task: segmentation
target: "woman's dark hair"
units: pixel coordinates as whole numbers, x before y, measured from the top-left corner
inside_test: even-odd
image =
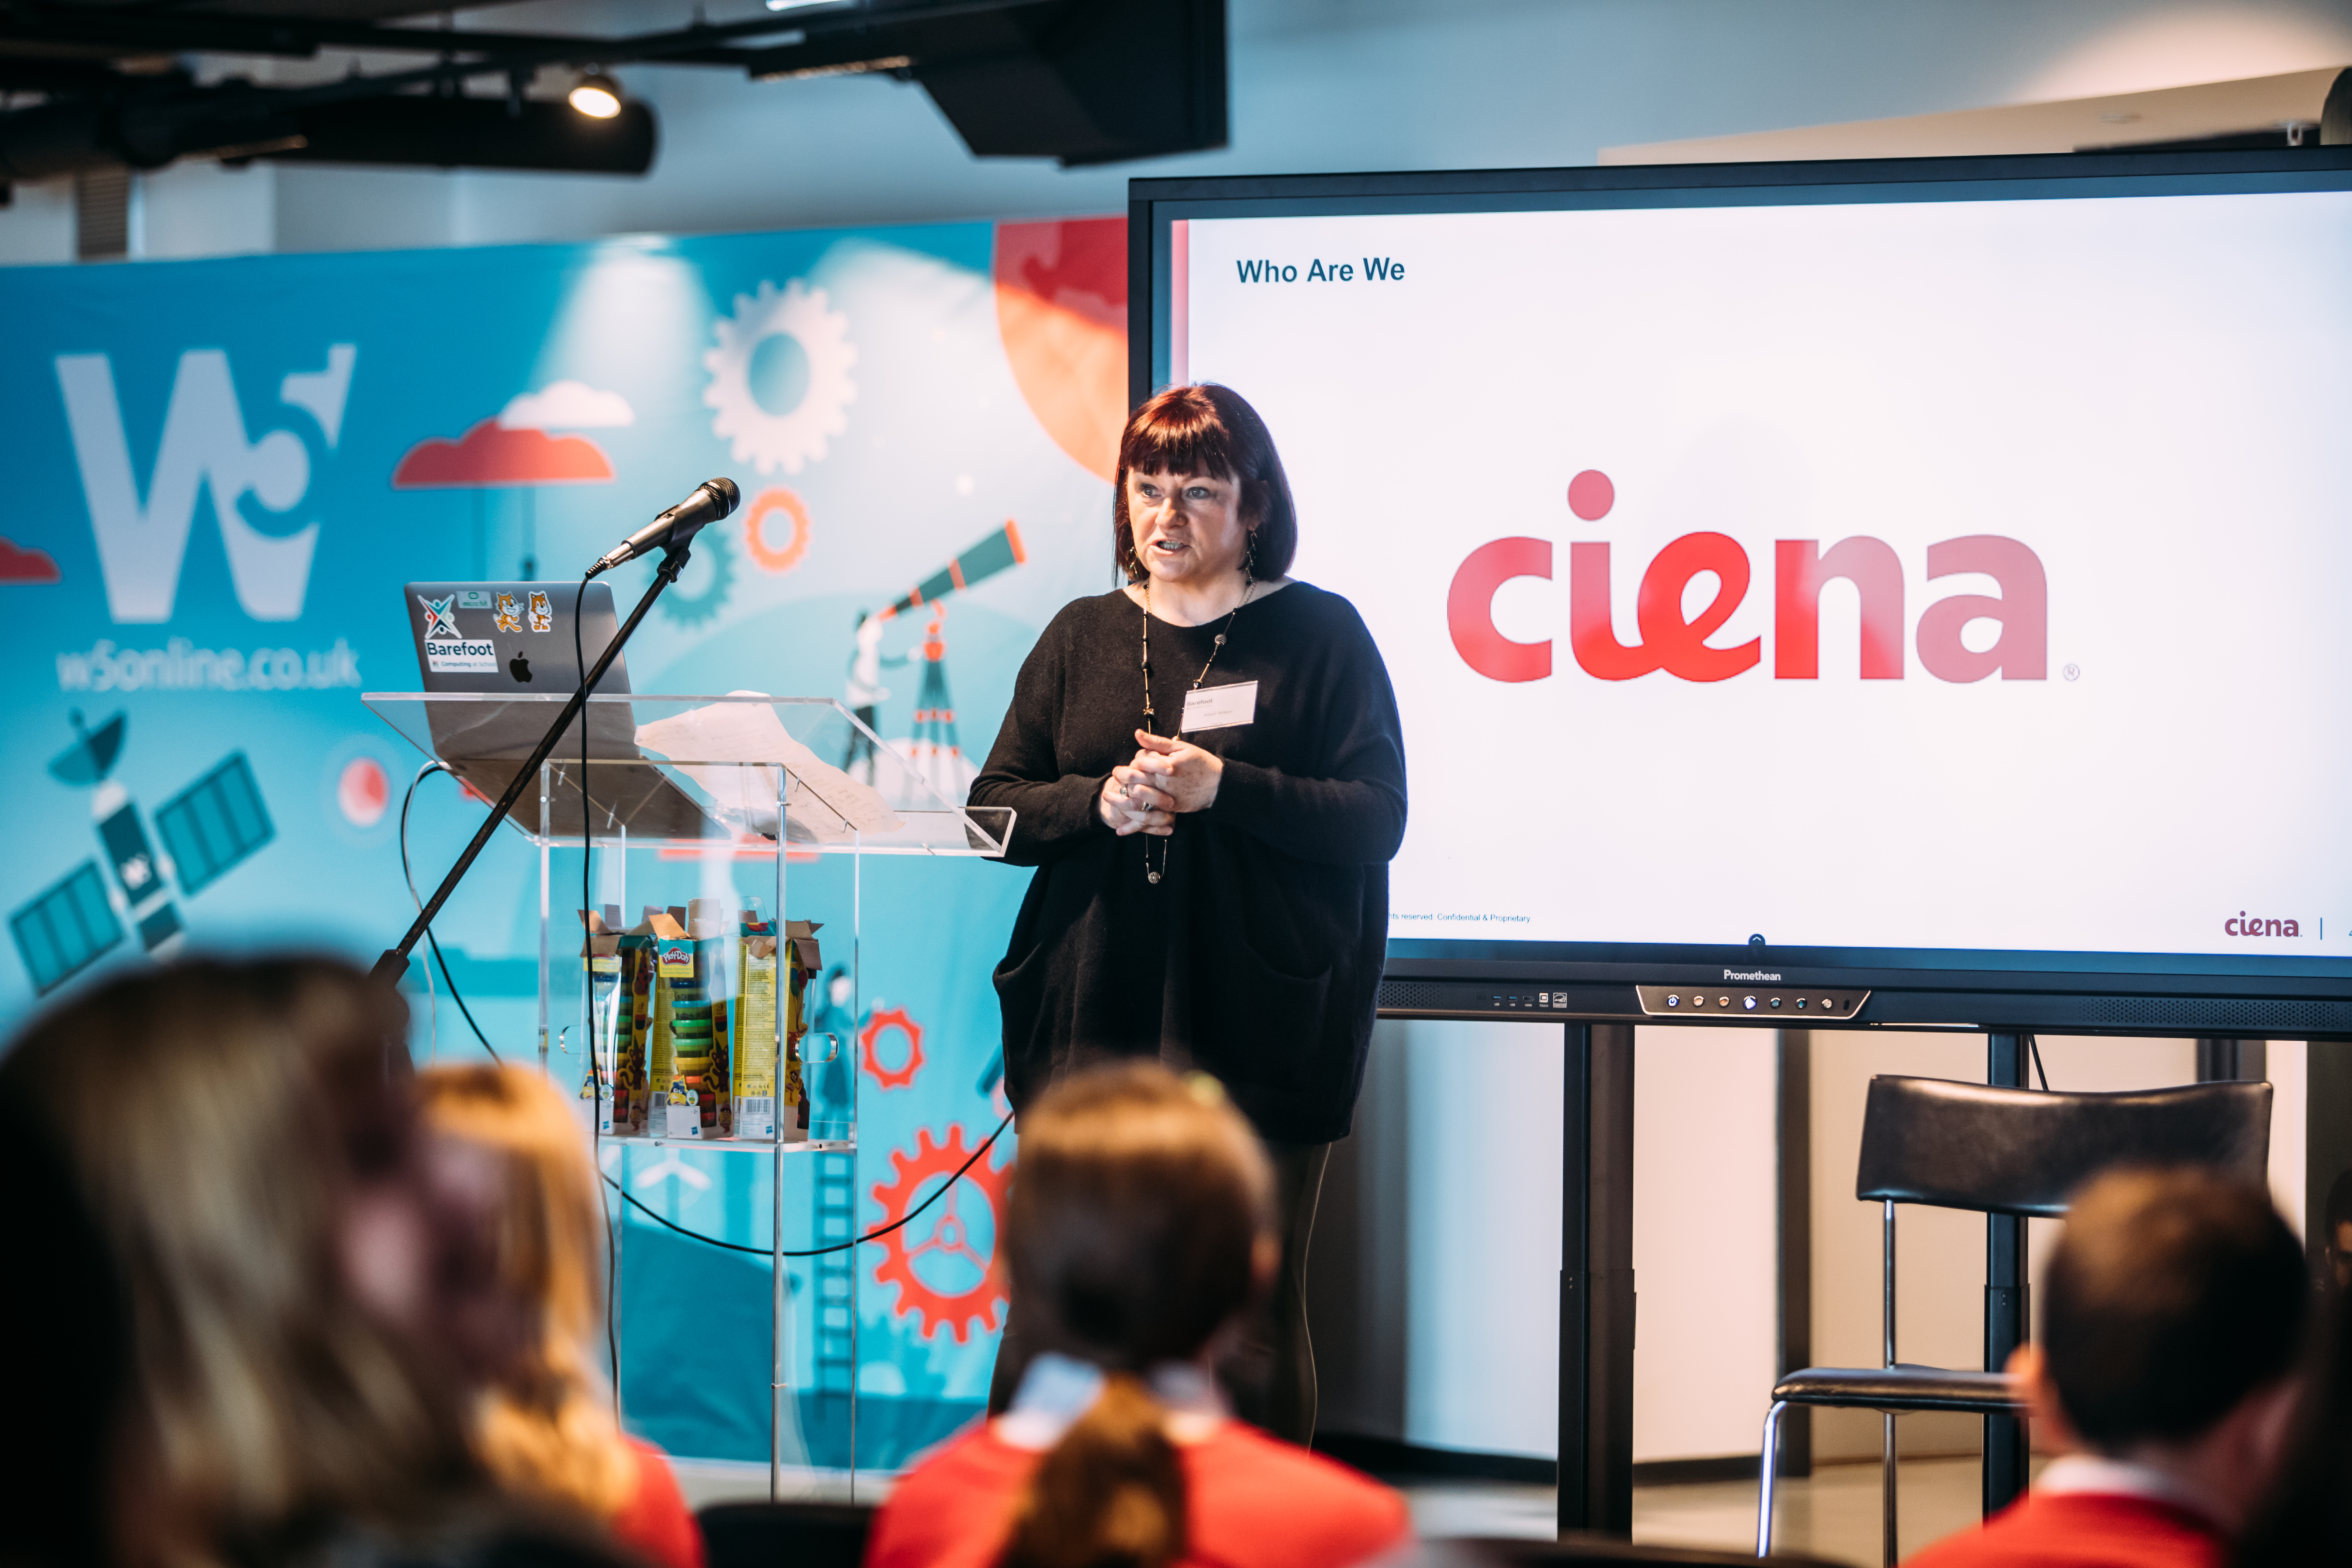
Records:
[[[1110,1375],[1102,1395],[1045,1457],[1018,1506],[1003,1568],[1161,1568],[1184,1555],[1185,1487],[1176,1453],[1141,1375],[1157,1363],[1196,1358],[1220,1329],[1251,1304],[1258,1289],[1255,1254],[1273,1231],[1271,1169],[1254,1132],[1209,1079],[1181,1080],[1153,1062],[1094,1068],[1064,1081],[1026,1110],[1003,1236],[1013,1290],[1035,1325],[1034,1345],[1095,1363]]]
[[[1267,582],[1287,574],[1297,545],[1295,505],[1285,471],[1265,423],[1245,400],[1227,387],[1213,384],[1168,386],[1133,411],[1121,436],[1114,495],[1114,562],[1128,582],[1140,581],[1145,573],[1135,553],[1133,528],[1128,511],[1126,484],[1130,470],[1204,475],[1237,483],[1242,520],[1253,531],[1255,576]]]

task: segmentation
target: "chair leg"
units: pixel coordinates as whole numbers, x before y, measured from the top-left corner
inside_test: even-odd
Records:
[[[1897,1538],[1897,1492],[1896,1416],[1890,1412],[1882,1414],[1883,1553],[1885,1568],[1894,1568],[1898,1557]]]
[[[1756,1554],[1760,1558],[1769,1555],[1777,1469],[1778,1437],[1782,1415],[1789,1407],[1788,1401],[1780,1401],[1770,1406],[1764,1425],[1759,1475],[1759,1495]]]

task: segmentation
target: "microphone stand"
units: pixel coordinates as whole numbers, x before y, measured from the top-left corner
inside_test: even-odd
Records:
[[[520,769],[399,942],[381,955],[371,971],[372,977],[395,985],[407,970],[410,952],[491,837],[562,739],[565,728],[581,712],[593,691],[663,591],[675,582],[688,561],[690,538],[667,547],[652,583]],[[583,845],[588,837],[588,802],[583,792]]]

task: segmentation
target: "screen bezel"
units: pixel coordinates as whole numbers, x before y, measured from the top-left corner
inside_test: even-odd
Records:
[[[1409,1016],[1493,1016],[1476,985],[1565,985],[1572,1000],[1555,1013],[1567,1019],[1641,1017],[1635,984],[1717,984],[1723,971],[1773,970],[1793,985],[1864,987],[1874,994],[1858,1023],[1960,1028],[2063,1028],[2072,1032],[2352,1037],[2352,958],[2225,954],[1486,941],[1391,938],[1382,1011]],[[2352,191],[2352,147],[2198,153],[2117,153],[1729,164],[1612,165],[1551,169],[1139,179],[1129,181],[1129,374],[1131,407],[1168,381],[1170,357],[1171,224],[1178,219],[1465,213],[1648,207],[1863,204]],[[1428,1005],[1402,1006],[1400,983],[1422,983]],[[2296,1017],[2293,1026],[2270,1026],[2282,1004]]]

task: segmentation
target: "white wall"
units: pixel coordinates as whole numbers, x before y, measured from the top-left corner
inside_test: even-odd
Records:
[[[1405,1038],[1408,1142],[1404,1441],[1427,1447],[1547,1457],[1556,1453],[1558,1424],[1558,1278],[1560,1256],[1563,1035],[1558,1025],[1419,1023],[1382,1026]]]
[[[620,75],[661,114],[662,149],[649,178],[282,167],[278,212],[194,217],[191,229],[159,208],[147,240],[150,255],[562,239],[646,230],[685,232],[1119,210],[1128,176],[1591,163],[1604,146],[2145,89],[2352,63],[2352,5],[2339,0],[1915,0],[1901,5],[1837,0],[1231,0],[1233,145],[1222,152],[1068,172],[1043,160],[973,160],[919,88],[874,77],[757,84],[720,71],[631,68]],[[550,4],[467,13],[476,26],[656,26],[684,20],[693,6],[665,0],[625,6]],[[0,214],[0,261],[69,257],[70,230],[53,201],[21,195]],[[271,79],[342,68],[324,60],[278,68]],[[710,5],[713,20],[750,13],[748,0]]]
[[[1643,1027],[1636,1030],[1634,1257],[1636,1291],[1634,1456],[1636,1461],[1755,1453],[1767,1394],[1774,1379],[1776,1235],[1776,1036],[1761,1030]]]
[[[1563,1036],[1559,1025],[1393,1022],[1380,1025],[1347,1175],[1328,1192],[1315,1257],[1318,1355],[1325,1385],[1323,1426],[1435,1447],[1549,1458],[1556,1453]],[[1635,1157],[1635,1454],[1643,1460],[1750,1452],[1771,1375],[1774,1320],[1774,1053],[1769,1033],[1645,1027],[1637,1031]]]

